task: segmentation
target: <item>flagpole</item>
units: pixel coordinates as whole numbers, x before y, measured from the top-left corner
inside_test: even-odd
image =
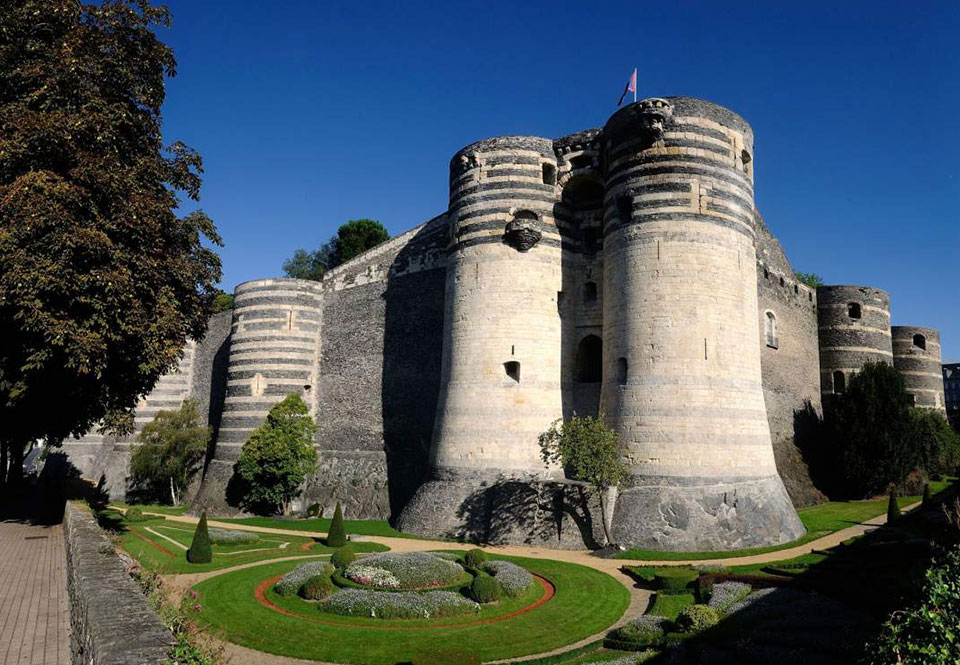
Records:
[[[637,68],[635,68],[634,75],[634,91],[633,89],[634,97],[634,103],[638,102],[637,101],[637,87],[636,76]]]

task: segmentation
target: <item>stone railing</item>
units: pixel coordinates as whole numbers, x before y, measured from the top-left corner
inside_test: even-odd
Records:
[[[66,543],[68,590],[72,628],[71,647],[73,665],[157,665],[167,662],[167,654],[176,639],[162,623],[147,599],[129,575],[110,542],[91,514],[82,507],[71,505],[68,501],[64,516]]]

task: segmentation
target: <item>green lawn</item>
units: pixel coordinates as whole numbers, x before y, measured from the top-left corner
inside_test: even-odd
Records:
[[[665,617],[674,621],[684,608],[696,603],[694,594],[690,593],[676,594],[664,594],[658,592],[655,597],[654,603],[647,614]]]
[[[263,580],[286,572],[295,566],[295,562],[282,562],[236,571],[208,579],[196,586],[202,607],[197,620],[224,639],[258,650],[299,658],[374,665],[392,665],[414,659],[434,649],[454,649],[475,653],[484,661],[544,652],[569,644],[604,630],[618,620],[629,604],[629,593],[625,587],[608,575],[583,566],[548,560],[509,558],[556,584],[556,595],[542,606],[522,615],[492,623],[444,628],[421,627],[383,629],[384,625],[415,625],[422,622],[382,622],[376,619],[355,619],[357,625],[327,625],[281,614],[258,604],[253,595],[254,588]],[[316,610],[318,616],[332,617],[339,623],[348,618],[321,614]],[[445,626],[454,622],[451,618],[437,620]]]
[[[195,526],[159,518],[133,523],[119,521],[118,528],[122,548],[141,563],[145,568],[166,574],[202,572],[216,570],[250,562],[281,557],[319,555],[330,555],[334,550],[309,537],[262,534],[257,542],[233,545],[213,545],[213,561],[205,564],[192,564],[186,561],[186,548],[191,544]],[[389,549],[379,544],[358,542],[353,544],[357,551],[383,551]]]
[[[263,517],[229,518],[210,516],[211,520],[241,525],[314,532],[327,533],[332,520],[328,518],[297,519],[293,518]],[[421,539],[421,536],[399,532],[392,528],[386,520],[343,520],[347,534],[360,535],[413,538]]]
[[[840,530],[872,519],[886,513],[887,498],[862,501],[830,502],[796,510],[808,533],[798,539],[781,545],[716,552],[668,552],[637,548],[629,549],[617,555],[617,559],[678,561],[691,560],[722,559],[768,553],[799,546]],[[954,480],[931,481],[931,494],[935,495],[951,486]],[[898,503],[901,508],[921,500],[921,496],[898,497]]]
[[[157,513],[167,515],[183,515],[190,507],[185,504],[177,507],[161,504],[131,504],[119,501],[113,501],[108,504],[112,507],[116,507],[124,509],[128,509],[135,506],[140,508],[145,512]]]

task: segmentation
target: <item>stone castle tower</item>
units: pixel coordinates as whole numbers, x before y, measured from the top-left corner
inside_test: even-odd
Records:
[[[241,446],[275,403],[293,391],[304,397],[317,421],[321,471],[306,485],[302,503],[343,501],[348,517],[393,517],[398,528],[422,534],[569,547],[602,544],[601,519],[609,520],[617,543],[667,550],[727,549],[783,543],[804,533],[793,507],[818,500],[800,453],[802,439],[820,413],[821,394],[840,392],[865,361],[881,359],[901,367],[918,406],[943,406],[930,378],[939,359],[939,336],[930,329],[890,328],[890,297],[876,288],[838,286],[813,289],[801,283],[753,204],[754,137],[741,116],[701,99],[673,97],[648,99],[619,109],[604,126],[556,139],[508,136],[477,142],[458,151],[451,160],[449,208],[439,216],[328,272],[320,282],[269,278],[238,285],[234,311],[214,316],[207,337],[191,345],[188,380],[177,399],[199,398],[216,432],[194,504],[220,511],[231,510],[230,477]],[[572,415],[602,415],[618,431],[629,477],[606,517],[581,483],[542,463],[537,438],[554,420]],[[104,475],[113,494],[122,496],[129,443],[87,439],[64,446],[87,476]]]

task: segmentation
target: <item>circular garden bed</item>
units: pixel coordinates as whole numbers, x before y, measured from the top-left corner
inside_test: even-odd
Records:
[[[336,570],[327,562],[287,562],[234,571],[204,581],[195,587],[201,596],[198,620],[227,640],[267,652],[316,660],[395,664],[439,648],[467,649],[488,660],[538,653],[569,644],[604,630],[620,617],[629,603],[629,592],[609,575],[582,566],[546,560],[499,558],[494,561],[465,561],[450,553],[384,553],[358,559]]]

